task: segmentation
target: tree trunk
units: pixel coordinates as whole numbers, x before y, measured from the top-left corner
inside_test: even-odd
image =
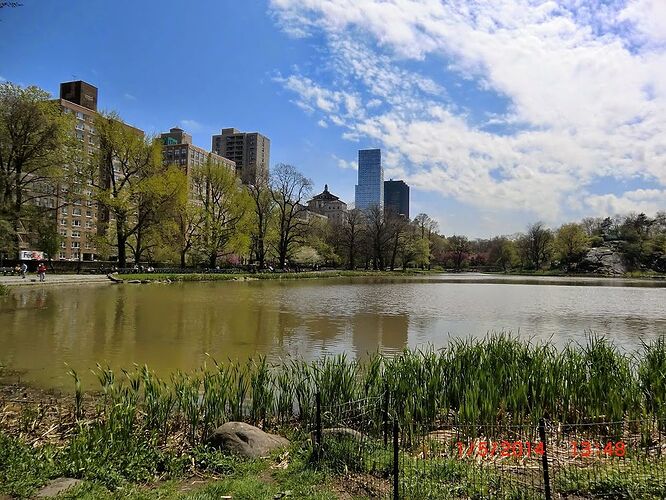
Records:
[[[212,252],[209,257],[209,268],[211,269],[215,269],[216,265],[217,257],[217,252]]]
[[[186,267],[186,254],[187,250],[181,250],[180,255],[180,265],[181,269]]]

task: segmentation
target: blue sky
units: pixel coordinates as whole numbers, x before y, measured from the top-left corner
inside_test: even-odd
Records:
[[[265,133],[271,140],[271,163],[290,162],[314,180],[317,193],[327,182],[331,190],[349,202],[353,201],[357,149],[382,147],[387,178],[404,178],[412,187],[412,215],[425,211],[437,219],[444,234],[461,233],[474,237],[520,232],[529,221],[542,220],[553,226],[585,216],[666,209],[666,2],[659,0],[574,1],[500,0],[490,3],[469,1],[365,0],[176,1],[107,2],[99,0],[56,2],[23,0],[24,8],[0,10],[0,78],[25,85],[35,84],[56,94],[60,82],[79,78],[98,86],[100,108],[117,111],[126,121],[153,134],[179,125],[190,132],[199,146],[210,148],[210,136],[224,126]]]

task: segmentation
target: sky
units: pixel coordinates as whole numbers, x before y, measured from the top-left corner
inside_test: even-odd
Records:
[[[271,141],[271,165],[289,162],[314,181],[314,194],[328,184],[331,192],[353,203],[358,149],[381,148],[386,179],[404,179],[411,187],[411,216],[424,212],[437,220],[441,234],[463,234],[475,238],[523,231],[528,223],[540,220],[552,227],[585,217],[666,210],[666,0],[657,0],[287,0],[109,1],[99,0],[22,0],[23,7],[0,10],[0,80],[42,87],[57,96],[60,82],[82,79],[99,88],[99,109],[118,112],[125,121],[153,135],[178,126],[192,134],[196,145],[211,149],[211,135],[226,127],[265,134]]]

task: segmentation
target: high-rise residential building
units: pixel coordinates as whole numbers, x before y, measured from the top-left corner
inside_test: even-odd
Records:
[[[99,206],[94,199],[91,180],[66,186],[59,186],[53,190],[53,197],[42,200],[58,210],[57,217],[58,231],[62,237],[59,255],[51,257],[57,260],[95,260],[97,251],[95,241],[98,231]],[[94,155],[99,145],[94,125],[97,112],[98,88],[83,81],[61,82],[59,101],[64,112],[75,116],[75,137],[80,143],[84,158]],[[80,168],[74,166],[62,166],[67,169],[75,168],[74,174],[81,174]]]
[[[377,206],[382,207],[384,202],[384,189],[383,170],[381,162],[381,149],[367,149],[358,151],[358,183],[355,188],[355,208],[363,210],[373,206]]]
[[[234,172],[236,171],[236,163],[229,159],[214,153],[209,152],[200,147],[192,144],[192,136],[179,128],[171,128],[169,132],[161,134],[163,160],[165,164],[173,164],[180,165],[189,178],[190,177],[193,166],[203,165],[208,161],[215,165],[223,166]]]
[[[322,193],[315,195],[312,199],[308,201],[308,210],[326,216],[331,222],[342,223],[344,220],[344,215],[347,210],[347,204],[328,191],[328,185],[326,184]]]
[[[384,181],[384,207],[385,213],[392,212],[396,214],[402,215],[409,219],[409,205],[410,187],[402,180],[395,180],[397,181],[392,180]]]
[[[270,139],[256,132],[252,133],[241,132],[234,128],[226,128],[221,130],[221,134],[212,136],[212,152],[236,162],[236,172],[244,184],[255,184],[259,178],[268,179],[270,152]]]

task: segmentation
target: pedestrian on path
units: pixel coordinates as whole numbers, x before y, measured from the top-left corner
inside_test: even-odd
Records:
[[[21,265],[20,269],[21,271],[22,279],[25,279],[26,277],[26,273],[28,268],[26,263],[24,261]]]
[[[44,282],[45,281],[46,265],[45,267],[44,263],[40,263],[37,270],[38,271],[39,279],[40,282]]]

